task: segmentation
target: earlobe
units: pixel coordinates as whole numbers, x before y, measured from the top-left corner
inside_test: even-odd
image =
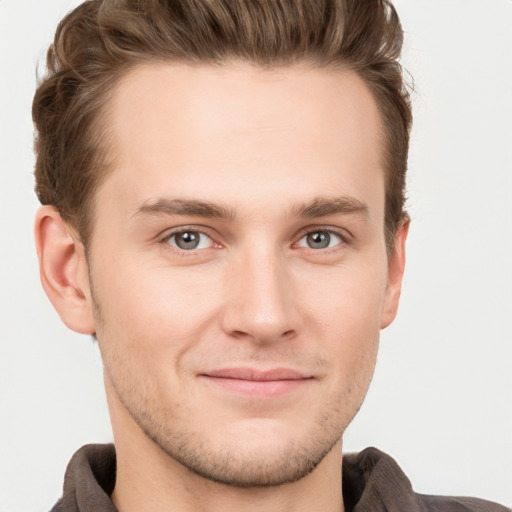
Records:
[[[69,227],[54,207],[50,206],[43,206],[37,211],[35,225],[35,238],[39,264],[41,282],[45,291],[63,322],[71,329],[77,332],[85,334],[95,334],[95,326],[85,254],[81,243],[73,236]]]
[[[402,281],[405,268],[405,256],[406,242],[410,223],[410,219],[406,218],[400,225],[396,232],[393,250],[388,261],[388,280],[386,290],[386,295],[381,320],[381,330],[387,327],[392,323],[395,318],[397,313],[402,286]]]

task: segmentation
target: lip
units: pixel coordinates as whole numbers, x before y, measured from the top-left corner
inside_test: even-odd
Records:
[[[303,386],[314,378],[310,375],[307,375],[295,370],[286,368],[276,368],[262,371],[258,369],[242,367],[236,368],[226,368],[209,371],[200,375],[210,383],[227,391],[255,398],[270,398],[280,396],[291,392]]]

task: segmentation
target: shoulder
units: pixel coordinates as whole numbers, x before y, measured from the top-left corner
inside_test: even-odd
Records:
[[[89,444],[79,449],[73,456],[68,465],[64,479],[63,494],[59,501],[54,506],[50,512],[76,512],[88,510],[99,512],[117,512],[110,499],[110,495],[114,488],[116,473],[116,455],[114,445],[110,444]]]
[[[475,498],[465,497],[438,496],[418,495],[424,504],[425,510],[429,512],[511,512],[512,509],[502,506],[502,505],[485,500]]]
[[[400,512],[404,511],[413,512],[511,512],[511,510],[498,504],[474,498],[423,495],[414,492],[410,481],[393,458],[376,448],[367,448],[361,452],[344,455],[342,472],[343,482],[343,494],[347,512]]]

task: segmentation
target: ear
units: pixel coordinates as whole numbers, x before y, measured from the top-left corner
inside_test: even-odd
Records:
[[[381,329],[388,327],[395,318],[397,313],[402,286],[402,282],[405,266],[405,251],[406,241],[409,229],[410,219],[406,218],[400,225],[395,235],[394,246],[388,261],[388,280],[386,290],[386,294],[381,319]]]
[[[41,282],[45,291],[64,324],[74,331],[85,334],[95,334],[95,324],[88,275],[87,263],[83,246],[72,230],[62,218],[56,208],[49,206],[43,206],[37,211],[35,225],[35,238],[38,257]]]

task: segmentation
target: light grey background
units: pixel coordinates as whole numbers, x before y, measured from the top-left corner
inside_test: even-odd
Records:
[[[346,452],[374,445],[392,454],[408,474],[418,492],[437,494],[474,495],[512,505],[512,6],[511,0],[396,0],[406,33],[405,64],[416,79],[415,118],[410,160],[409,207],[413,219],[401,311],[394,325],[383,333],[381,351],[373,384],[366,402],[344,439]],[[0,0],[0,364],[0,512],[48,511],[60,493],[65,466],[73,452],[82,444],[112,440],[103,390],[101,364],[96,346],[86,337],[73,334],[62,325],[40,287],[32,235],[33,216],[38,204],[33,193],[31,103],[35,85],[35,66],[50,41],[57,22],[77,1]]]

